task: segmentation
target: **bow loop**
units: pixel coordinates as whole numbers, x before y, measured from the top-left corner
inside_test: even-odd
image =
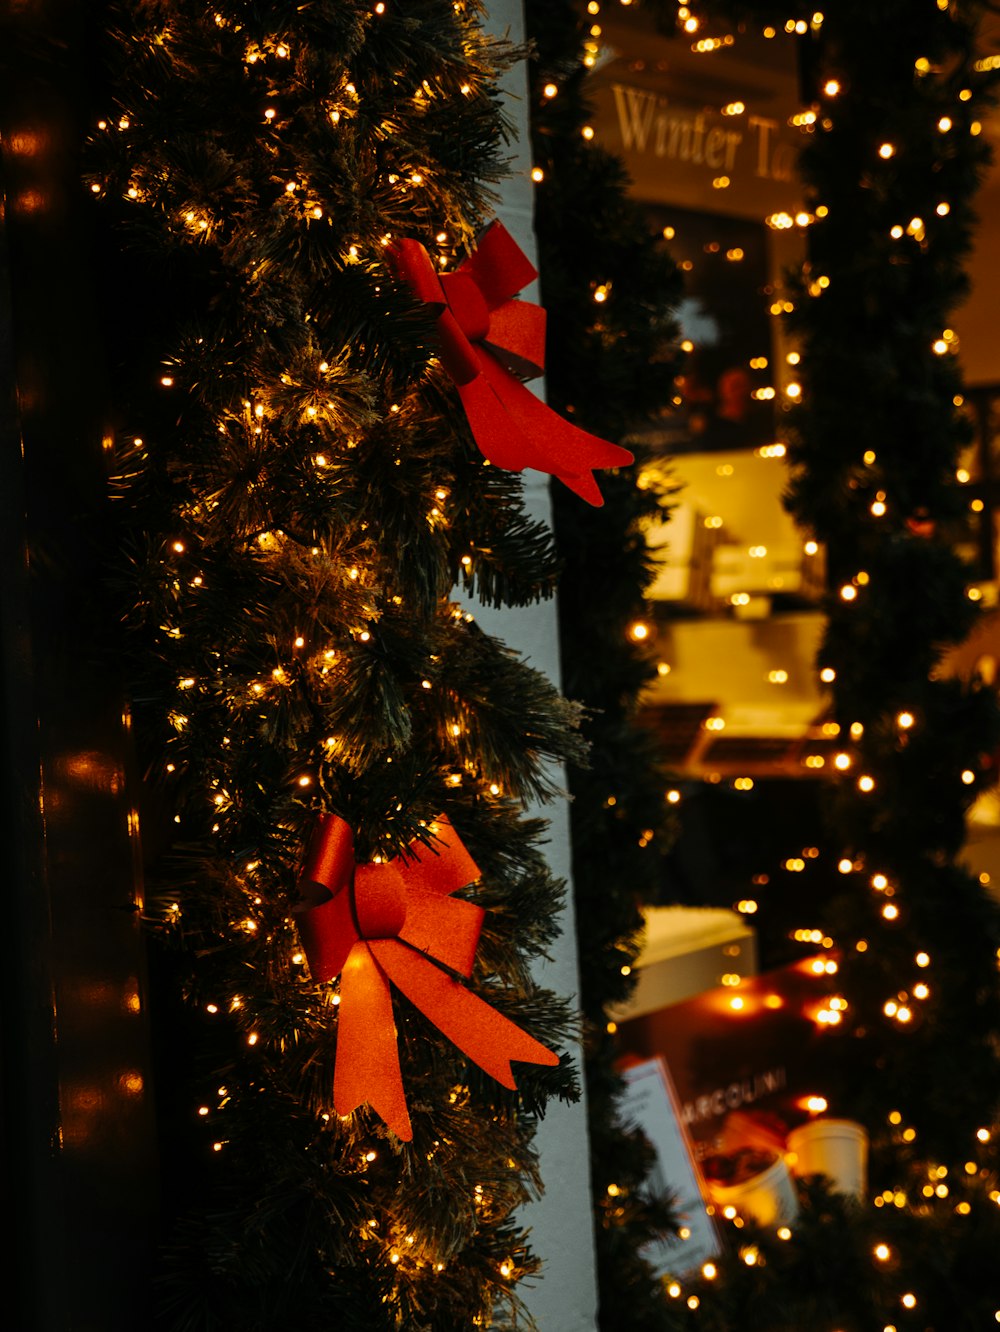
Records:
[[[329,813],[324,813],[319,816],[316,832],[311,840],[299,880],[299,885],[304,897],[311,902],[321,902],[336,894],[347,884],[354,869],[355,861],[353,833],[346,822]]]
[[[537,271],[507,229],[498,221],[494,221],[483,234],[476,249],[460,266],[460,270],[469,272],[492,310],[518,294],[538,277]]]
[[[547,316],[544,307],[511,300],[492,310],[485,342],[494,358],[513,375],[525,378],[535,378],[543,373],[545,362],[545,343]]]
[[[389,252],[396,273],[410,288],[413,293],[421,302],[432,307],[444,307],[448,304],[439,277],[424,246],[420,242],[410,239],[401,239],[393,242]]]

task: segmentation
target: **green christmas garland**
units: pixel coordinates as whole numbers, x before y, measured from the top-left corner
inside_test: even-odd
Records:
[[[521,818],[524,800],[552,795],[545,763],[581,755],[577,709],[450,599],[455,583],[495,604],[520,604],[551,594],[556,568],[550,535],[521,513],[519,477],[483,465],[449,382],[434,359],[433,323],[385,262],[389,238],[412,236],[446,267],[459,261],[490,214],[508,134],[494,80],[518,53],[481,33],[477,5],[434,0],[399,5],[171,0],[120,5],[109,58],[109,98],[92,145],[90,185],[108,244],[109,327],[123,440],[118,453],[117,510],[129,564],[118,576],[129,632],[137,733],[151,788],[146,843],[157,848],[150,922],[164,940],[156,955],[166,1199],[157,1324],[170,1329],[454,1329],[505,1325],[520,1307],[516,1283],[539,1264],[512,1213],[541,1187],[531,1139],[549,1097],[576,1098],[574,1069],[518,1065],[517,1093],[488,1078],[398,993],[393,1008],[414,1140],[401,1143],[368,1108],[340,1117],[332,1107],[339,985],[311,979],[295,926],[298,868],[319,808],[337,813],[353,830],[358,863],[399,856],[413,839],[433,845],[429,822],[445,812],[484,873],[463,895],[487,910],[471,985],[484,1000],[549,1046],[564,1047],[575,1021],[566,1003],[531,983],[529,964],[555,937],[561,892],[538,849],[545,825]],[[188,1002],[185,1018],[170,1005],[179,986]]]

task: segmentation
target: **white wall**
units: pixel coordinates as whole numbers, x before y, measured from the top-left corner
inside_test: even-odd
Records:
[[[544,1259],[543,1278],[532,1287],[520,1289],[541,1332],[592,1332],[596,1325],[597,1297],[585,1101],[571,1107],[553,1103],[538,1133],[545,1197],[523,1209],[522,1220],[531,1227],[533,1248]],[[506,77],[507,112],[517,127],[519,142],[510,148],[515,158],[511,175],[504,181],[498,215],[531,260],[537,259],[533,225],[533,185],[530,178],[527,72],[521,63]],[[497,610],[481,606],[472,607],[479,623],[518,651],[536,668],[558,682],[560,675],[555,602],[551,601],[527,608]],[[538,982],[573,1000],[580,992],[573,902],[570,895],[562,920],[563,932],[553,949],[551,962],[537,967]],[[565,800],[530,812],[550,819],[547,861],[555,875],[570,882],[570,852],[567,805]],[[491,0],[485,22],[487,30],[519,42],[525,38],[522,0]],[[547,476],[526,472],[526,509],[532,518],[550,522],[551,511]],[[526,298],[538,300],[537,290],[528,290]]]

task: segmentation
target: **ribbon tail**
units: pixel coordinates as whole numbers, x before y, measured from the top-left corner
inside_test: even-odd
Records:
[[[389,984],[366,942],[360,940],[352,949],[341,975],[336,1059],[334,1077],[334,1108],[339,1115],[348,1115],[366,1101],[402,1141],[412,1141],[412,1130],[403,1087]]]
[[[492,464],[505,470],[519,472],[527,466],[536,466],[536,453],[529,440],[513,423],[503,403],[481,373],[475,380],[458,386],[459,395],[479,450]]]
[[[475,351],[455,317],[449,309],[444,309],[437,320],[437,331],[440,342],[440,357],[442,364],[460,391],[481,374]]]
[[[577,474],[565,474],[558,472],[551,473],[560,481],[585,501],[595,507],[602,507],[604,502],[603,498],[592,472],[588,471]]]
[[[483,376],[506,411],[517,434],[531,441],[536,460],[522,463],[553,474],[590,503],[599,506],[603,501],[591,472],[595,469],[620,467],[632,462],[633,456],[628,450],[589,433],[567,421],[546,405],[488,354],[480,352],[478,357]]]
[[[470,1059],[509,1090],[516,1087],[511,1066],[511,1060],[551,1066],[558,1064],[558,1056],[420,954],[390,938],[371,942],[372,950],[385,972],[406,997],[438,1027],[440,1031]]]

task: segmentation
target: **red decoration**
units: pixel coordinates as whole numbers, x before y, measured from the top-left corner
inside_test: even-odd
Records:
[[[589,503],[599,507],[603,502],[592,469],[624,466],[633,460],[628,450],[594,436],[564,420],[527,389],[518,376],[532,378],[544,372],[546,311],[540,306],[513,297],[538,276],[535,269],[500,221],[494,221],[482,236],[477,250],[462,262],[454,272],[438,275],[424,246],[411,238],[393,242],[389,252],[397,272],[420,300],[438,311],[437,326],[441,344],[440,359],[455,383],[479,449],[492,464],[517,472],[528,466],[554,475]]]
[[[918,508],[914,513],[906,518],[906,527],[912,534],[925,539],[931,539],[936,533],[936,523],[925,508]]]
[[[336,815],[323,813],[312,836],[300,878],[305,904],[298,911],[299,932],[314,980],[329,981],[341,974],[337,1051],[334,1079],[334,1109],[346,1116],[367,1101],[399,1138],[408,1141],[413,1138],[400,1070],[390,990],[390,981],[464,1053],[505,1087],[515,1088],[510,1060],[550,1065],[559,1063],[555,1055],[435,964],[439,961],[467,978],[471,972],[483,916],[481,907],[449,895],[481,874],[448,820],[440,816],[431,826],[442,848],[439,854],[415,841],[403,856],[388,862],[356,865],[352,829]]]

